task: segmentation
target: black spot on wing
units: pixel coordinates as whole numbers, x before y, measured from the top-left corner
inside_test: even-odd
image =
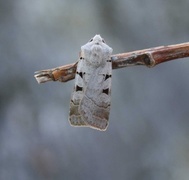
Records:
[[[77,85],[76,85],[75,89],[77,93],[77,91],[82,91],[83,89],[83,87],[81,87]]]
[[[102,93],[106,93],[105,94],[109,95],[109,88],[105,89],[103,89]]]
[[[106,81],[107,79],[112,77],[112,75],[110,75],[106,74],[106,76],[104,73],[105,79]]]
[[[83,77],[83,73],[81,72],[76,72],[82,79]]]
[[[80,60],[84,60],[84,56],[83,58],[81,55]]]

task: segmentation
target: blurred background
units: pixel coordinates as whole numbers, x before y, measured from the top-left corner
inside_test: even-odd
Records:
[[[189,176],[189,69],[189,58],[181,59],[161,64],[156,67],[150,69],[142,66],[125,68],[113,71],[112,92],[112,103],[108,129],[104,132],[97,131],[89,128],[72,128],[68,122],[69,104],[74,81],[65,83],[51,82],[39,85],[33,77],[35,71],[59,66],[74,62],[77,60],[80,47],[96,34],[100,34],[114,50],[113,54],[158,46],[181,43],[189,41],[189,0],[160,0],[156,1],[146,0],[82,0],[78,1],[70,0],[13,0],[0,1],[0,143],[0,180],[60,180],[79,180],[88,179],[93,180],[102,179],[113,180],[117,179],[122,180],[128,179],[137,180],[188,180]]]

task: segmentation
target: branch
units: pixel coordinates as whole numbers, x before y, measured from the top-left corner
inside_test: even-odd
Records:
[[[189,42],[185,43],[167,46],[160,46],[158,47],[141,50],[129,52],[128,53],[116,54],[111,56],[112,64],[112,68],[115,69],[121,68],[138,65],[144,65],[148,67],[154,67],[154,66],[164,62],[169,61],[180,58],[189,57]],[[52,69],[43,70],[35,72],[34,78],[35,77],[38,83],[44,83],[48,81],[55,81],[66,82],[70,80],[74,79],[77,66],[77,62],[75,63],[62,66]]]
[[[75,74],[77,66],[77,62],[75,63],[66,65],[51,69],[43,70],[35,72],[34,78],[35,77],[38,83],[44,83],[50,81],[55,81],[66,82],[75,78]]]

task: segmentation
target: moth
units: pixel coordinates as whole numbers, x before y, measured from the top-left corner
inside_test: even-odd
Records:
[[[108,125],[110,109],[111,99],[111,87],[112,71],[112,67],[111,56],[113,49],[106,44],[103,38],[99,35],[95,35],[90,41],[81,47],[80,58],[78,62],[75,79],[75,83],[74,88],[71,99],[70,105],[69,120],[71,125],[76,126],[84,126],[103,131],[105,131]]]

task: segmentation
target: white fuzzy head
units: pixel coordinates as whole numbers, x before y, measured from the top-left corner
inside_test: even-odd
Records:
[[[94,66],[98,67],[99,66],[103,65],[106,61],[107,60],[109,60],[112,53],[113,49],[106,44],[103,38],[99,35],[95,35],[90,41],[81,47],[81,54],[82,58],[83,58],[87,61]]]

